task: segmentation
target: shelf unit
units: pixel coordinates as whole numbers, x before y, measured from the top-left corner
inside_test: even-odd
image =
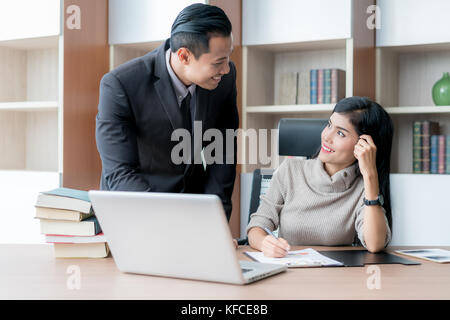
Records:
[[[0,170],[24,170],[60,172],[60,126],[59,113],[60,107],[59,94],[62,84],[59,74],[60,48],[59,50],[60,35],[27,39],[0,41],[0,131],[3,138],[0,143],[0,151],[3,155],[0,161]]]
[[[62,167],[62,94],[63,86],[62,73],[63,51],[63,37],[60,31],[60,0],[49,1],[10,1],[2,3],[0,7],[3,17],[0,22],[0,106],[0,191],[3,200],[0,204],[0,215],[3,222],[0,227],[0,242],[21,243],[35,243],[45,241],[39,230],[39,223],[34,217],[35,213],[34,206],[38,192],[60,186]],[[23,11],[24,5],[28,9]]]
[[[419,120],[428,120],[440,122],[440,134],[450,135],[450,106],[435,106],[432,100],[432,87],[442,76],[443,72],[450,70],[450,37],[448,43],[410,45],[377,47],[377,87],[376,98],[379,103],[384,106],[391,115],[395,126],[391,163],[391,173],[412,173],[412,144],[413,138],[412,134],[413,122]]]
[[[330,117],[334,104],[277,105],[279,90],[279,78],[281,73],[307,71],[314,69],[338,68],[346,71],[346,96],[361,95],[375,98],[375,68],[370,66],[375,64],[375,53],[374,32],[365,28],[365,9],[374,2],[345,0],[333,1],[324,0],[316,1],[304,0],[293,2],[285,0],[279,2],[274,9],[274,2],[267,0],[259,1],[243,0],[243,66],[242,125],[244,136],[240,140],[240,153],[243,173],[249,173],[258,168],[276,168],[285,158],[278,156],[278,144],[276,130],[280,118],[325,118]],[[259,155],[263,158],[270,156],[271,160],[268,164],[258,159],[257,163],[251,163],[250,149],[255,150],[247,136],[251,135],[250,131],[260,132],[261,128],[267,130],[267,155]],[[333,28],[325,28],[320,24],[324,21]],[[365,82],[359,81],[363,75],[367,78]],[[291,17],[295,11],[296,18]]]

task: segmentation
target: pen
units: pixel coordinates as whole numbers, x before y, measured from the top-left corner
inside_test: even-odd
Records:
[[[278,237],[271,231],[269,229],[265,227],[263,227],[264,231],[269,235],[273,236],[274,238],[278,239]]]
[[[273,236],[274,238],[278,239],[278,236],[277,236],[271,231],[267,228],[265,227],[263,227],[264,231],[269,235]],[[288,251],[287,250],[287,255],[294,255]]]

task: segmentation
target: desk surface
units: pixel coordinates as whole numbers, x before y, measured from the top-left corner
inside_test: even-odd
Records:
[[[380,272],[380,289],[369,289],[367,284],[373,274],[368,272],[368,266],[362,267],[318,268],[288,269],[288,271],[244,286],[121,273],[116,267],[113,258],[99,259],[54,259],[52,245],[18,245],[2,244],[0,248],[0,299],[177,299],[216,299],[220,300],[259,299],[397,299],[450,299],[450,264],[440,264],[418,259],[422,264],[409,266],[401,265],[378,265]],[[78,266],[80,271],[80,289],[68,289],[67,283],[73,274],[69,266]],[[352,250],[361,248],[343,247],[311,247],[317,250]],[[240,260],[249,260],[243,253],[250,248],[242,245],[237,251]],[[392,251],[400,247],[391,247],[386,251]],[[294,247],[295,250],[307,247]],[[450,247],[440,247],[446,250]],[[403,249],[415,247],[401,247]]]

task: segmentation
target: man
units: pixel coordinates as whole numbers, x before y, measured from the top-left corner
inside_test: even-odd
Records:
[[[223,149],[223,163],[209,163],[205,166],[194,159],[198,159],[201,148],[208,145],[202,140],[201,147],[189,152],[183,151],[183,155],[192,161],[180,164],[173,159],[174,149],[180,142],[173,138],[173,133],[182,129],[193,135],[195,125],[201,124],[201,135],[210,128],[217,128],[222,134],[224,142],[226,129],[238,129],[239,121],[236,100],[236,68],[229,58],[233,48],[230,21],[220,8],[203,4],[194,4],[182,10],[172,25],[171,36],[163,45],[143,56],[132,60],[120,66],[103,77],[100,84],[100,95],[96,125],[96,134],[97,146],[102,162],[101,189],[108,190],[217,194],[221,199],[229,221],[232,208],[231,198],[236,174],[236,138],[234,138],[232,150]],[[225,159],[235,159],[229,164]],[[195,136],[191,141],[193,146]]]

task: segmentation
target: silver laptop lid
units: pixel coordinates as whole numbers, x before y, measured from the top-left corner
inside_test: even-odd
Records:
[[[222,204],[218,196],[213,195],[163,193],[106,191],[88,191],[95,212],[119,270],[125,272],[183,278],[241,284],[245,282],[243,278]]]

